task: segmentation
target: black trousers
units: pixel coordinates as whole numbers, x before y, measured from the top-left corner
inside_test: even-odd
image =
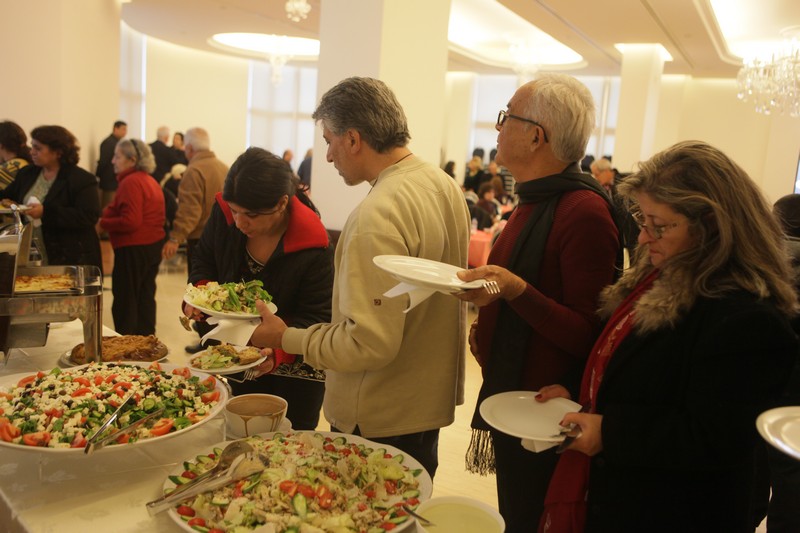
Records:
[[[752,503],[752,527],[754,531],[764,518],[767,517],[767,530],[771,533],[795,533],[800,532],[800,462],[776,449],[765,442],[761,441],[756,444],[755,457],[755,474]]]
[[[506,533],[536,533],[543,512],[544,501],[549,484],[558,459],[554,448],[538,453],[531,452],[521,447],[521,439],[496,431],[491,431],[496,461],[496,476],[499,510],[506,523]]]
[[[113,294],[112,315],[115,329],[119,334],[142,335],[151,335],[155,333],[156,313],[156,304],[155,300],[156,282],[161,256],[162,241],[147,245],[121,247],[114,250],[114,268],[112,274],[112,290]]]
[[[371,441],[392,446],[406,453],[418,461],[426,470],[433,479],[438,466],[438,451],[439,429],[390,437],[366,437]],[[361,436],[360,430],[357,425],[353,434]],[[343,432],[333,427],[330,429],[335,432]]]
[[[291,421],[292,428],[298,430],[313,430],[317,427],[325,390],[324,382],[278,375],[267,374],[255,380],[238,383],[229,381],[234,395],[254,393],[272,394],[284,398],[288,404],[286,417]]]
[[[192,257],[195,249],[199,242],[199,239],[187,239],[186,244],[187,273],[187,277],[191,277],[192,267],[193,262]]]

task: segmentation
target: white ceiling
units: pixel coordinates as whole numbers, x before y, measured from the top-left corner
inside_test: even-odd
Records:
[[[711,8],[711,0],[496,0],[501,4],[582,56],[584,61],[580,67],[572,67],[564,71],[577,75],[619,75],[623,56],[613,45],[620,43],[661,43],[674,59],[663,67],[666,74],[685,74],[697,77],[735,77],[742,61],[730,51]],[[321,0],[309,0],[312,9],[307,19],[295,24],[286,18],[283,0],[133,0],[122,5],[122,18],[133,29],[153,37],[192,48],[221,52],[207,42],[213,34],[228,32],[251,32],[317,38]],[[737,38],[745,40],[777,40],[780,29],[800,24],[800,0],[718,0],[734,7],[732,21],[725,20],[726,32],[733,30]],[[485,73],[510,73],[511,57],[506,61],[479,60],[481,53],[450,46],[449,70],[467,70]],[[495,41],[486,46],[507,46],[507,36],[498,28]],[[494,0],[453,0],[455,11],[457,2],[472,4]]]

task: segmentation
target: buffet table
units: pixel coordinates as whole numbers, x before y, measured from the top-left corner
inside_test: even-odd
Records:
[[[162,494],[162,486],[177,464],[209,449],[226,439],[224,417],[220,415],[199,427],[174,437],[128,446],[109,446],[89,455],[78,453],[41,452],[33,448],[12,449],[5,446],[0,449],[0,533],[68,533],[103,532],[126,533],[185,531],[164,512],[151,518],[144,505]],[[84,339],[81,321],[77,321],[51,324],[47,345],[40,348],[12,349],[7,367],[0,366],[0,378],[15,374],[49,370],[58,365],[62,355]],[[188,364],[189,356],[182,352],[169,355],[167,361],[177,365]],[[417,524],[411,524],[402,531],[412,533],[419,531]],[[104,326],[102,335],[114,335],[113,331]]]
[[[90,455],[40,452],[30,448],[16,450],[4,447],[1,451],[3,459],[0,465],[0,531],[11,533],[23,532],[48,533],[84,533],[88,531],[111,531],[118,533],[150,531],[155,532],[177,532],[182,531],[165,512],[151,518],[145,507],[146,503],[160,496],[162,485],[177,463],[211,447],[225,439],[224,419],[220,416],[200,427],[173,438],[125,447],[106,447]],[[80,321],[52,324],[47,346],[39,348],[12,349],[8,366],[0,368],[0,376],[47,370],[59,365],[59,357],[84,339]],[[175,364],[184,364],[186,357],[179,353]],[[104,327],[103,335],[114,335],[113,331]]]

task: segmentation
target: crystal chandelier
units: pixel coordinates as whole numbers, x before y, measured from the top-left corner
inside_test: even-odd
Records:
[[[769,59],[753,59],[746,62],[737,75],[738,96],[740,100],[754,102],[756,112],[768,115],[776,112],[794,117],[800,117],[800,44],[797,39],[800,34],[800,27],[793,27],[780,32],[785,39]]]
[[[287,0],[285,4],[285,8],[288,18],[294,22],[298,22],[302,19],[306,19],[307,16],[311,9],[311,7],[307,2],[307,0]]]

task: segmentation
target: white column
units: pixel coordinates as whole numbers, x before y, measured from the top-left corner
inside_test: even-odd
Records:
[[[474,122],[473,107],[476,74],[468,72],[449,72],[446,77],[447,82],[445,116],[444,118],[445,128],[442,144],[442,158],[440,162],[440,167],[450,160],[455,162],[455,175],[458,182],[463,183],[465,172],[465,154],[470,153],[471,149],[469,145]]]
[[[657,123],[659,97],[663,67],[663,59],[657,45],[626,45],[622,62],[620,100],[613,160],[616,168],[623,172],[630,171],[634,164],[652,156]]]
[[[418,156],[435,165],[439,164],[444,129],[445,79],[448,58],[447,35],[450,1],[408,0],[326,0],[320,3],[320,50],[318,84],[318,97],[342,79],[353,76],[375,77],[384,81],[395,92],[406,114],[412,139],[409,147]],[[314,142],[313,177],[313,199],[321,212],[324,224],[331,229],[341,229],[349,214],[368,192],[368,186],[347,187],[331,164],[325,161],[326,146],[319,131]]]

